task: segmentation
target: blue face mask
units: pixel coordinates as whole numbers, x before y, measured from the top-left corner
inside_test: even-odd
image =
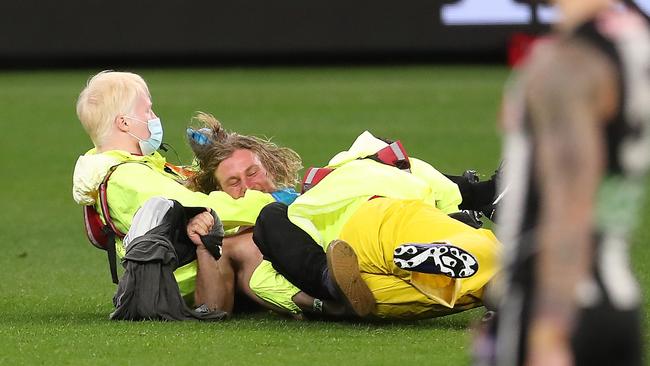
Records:
[[[149,155],[153,153],[160,148],[162,142],[163,134],[163,130],[160,118],[151,119],[146,122],[132,117],[126,116],[130,119],[143,123],[147,124],[150,135],[148,139],[144,140],[128,132],[127,133],[132,136],[138,139],[140,148],[143,155]]]

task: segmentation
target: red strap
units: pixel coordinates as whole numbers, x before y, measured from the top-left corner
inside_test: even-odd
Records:
[[[367,157],[378,162],[395,167],[403,171],[410,173],[410,163],[407,152],[399,140],[389,144],[374,154]],[[301,193],[304,193],[312,188],[334,170],[333,168],[319,168],[311,167],[306,170],[301,187]]]
[[[101,220],[100,216],[93,206],[83,206],[84,224],[85,224],[86,234],[91,244],[99,249],[107,250],[106,246],[108,242],[108,236],[106,232],[102,228],[106,226]]]
[[[387,165],[393,166],[405,171],[410,172],[410,163],[407,152],[399,140],[392,143],[378,151],[374,156],[379,161]]]
[[[109,178],[116,169],[116,168],[125,163],[121,163],[110,168],[99,187],[99,198],[100,206],[104,219],[106,223],[110,228],[118,237],[122,238],[126,235],[120,231],[115,225],[113,221],[110,216],[107,198],[107,186]]]
[[[302,183],[301,188],[301,193],[304,193],[320,182],[323,179],[335,169],[329,168],[317,168],[311,167],[306,170]]]

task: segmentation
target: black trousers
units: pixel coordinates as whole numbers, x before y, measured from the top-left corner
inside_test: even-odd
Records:
[[[494,201],[496,197],[496,180],[493,178],[487,181],[479,182],[470,182],[466,177],[450,175],[445,174],[445,176],[456,184],[459,188],[462,197],[462,201],[459,207],[462,210],[467,210],[482,211]]]
[[[322,246],[317,243],[304,231],[289,221],[287,214],[287,206],[276,201],[264,207],[259,215],[254,228],[253,239],[266,260],[270,261],[275,269],[294,285],[311,296],[321,299],[328,299],[332,298],[323,282],[323,273],[327,267],[326,255]]]
[[[641,366],[643,357],[642,315],[638,307],[626,310],[615,307],[612,302],[599,274],[601,270],[593,266],[594,278],[600,294],[598,302],[589,307],[578,309],[574,332],[571,337],[571,346],[576,366]],[[510,349],[501,351],[514,356],[517,365],[523,365],[528,354],[527,342],[536,295],[534,270],[537,266],[537,256],[530,256],[519,265],[520,270],[512,273],[513,280],[509,285],[512,290],[505,299],[505,303],[496,318],[496,323],[503,322],[504,326],[495,325],[491,330],[498,339],[515,341],[509,344]],[[484,363],[496,366],[496,361],[493,363]],[[506,317],[511,318],[504,321]]]
[[[606,303],[594,308],[583,310],[579,316],[577,328],[572,340],[572,344],[575,355],[575,365],[583,365],[596,366],[600,365],[635,366],[641,366],[643,357],[643,339],[641,326],[642,320],[640,309],[636,309],[624,311],[617,309]]]

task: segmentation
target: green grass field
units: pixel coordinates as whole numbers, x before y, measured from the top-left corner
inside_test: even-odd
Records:
[[[108,318],[114,286],[110,281],[104,254],[89,245],[84,235],[81,210],[71,198],[71,178],[76,157],[92,147],[75,116],[75,101],[87,78],[99,70],[45,72],[0,72],[0,147],[2,154],[0,257],[0,365],[36,364],[141,365],[147,364],[284,365],[390,365],[399,364],[462,365],[470,363],[471,325],[483,314],[480,309],[448,317],[416,322],[357,323],[299,322],[264,313],[242,315],[221,323],[110,322]],[[198,110],[214,113],[229,129],[271,137],[278,143],[294,147],[303,158],[305,166],[324,164],[332,154],[348,147],[357,135],[367,129],[376,135],[401,139],[411,155],[424,158],[443,171],[457,173],[471,167],[489,176],[499,162],[499,132],[496,125],[501,93],[508,71],[501,67],[412,66],[401,67],[150,70],[136,69],[150,84],[155,110],[165,126],[165,140],[176,148],[178,155],[168,153],[169,161],[189,163],[190,155],[183,133],[193,112]],[[650,210],[645,210],[641,229],[636,236],[633,259],[643,288],[650,289],[650,271],[646,265],[650,260]]]

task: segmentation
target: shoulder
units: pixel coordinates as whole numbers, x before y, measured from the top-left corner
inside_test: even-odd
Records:
[[[600,109],[595,112],[602,116],[611,115],[616,108],[617,97],[620,87],[618,82],[619,76],[612,60],[603,52],[590,43],[575,37],[569,37],[548,42],[535,49],[530,59],[521,71],[521,79],[526,99],[531,107],[537,106],[543,109],[552,107],[561,111],[564,107],[574,108],[578,105],[597,105]]]
[[[583,82],[594,81],[593,76],[602,76],[614,73],[615,69],[612,60],[601,50],[584,40],[574,37],[569,37],[543,41],[534,48],[528,61],[522,70],[527,85],[534,84],[546,85],[551,83],[556,84],[576,85],[575,82]]]
[[[127,161],[115,166],[114,169],[114,174],[124,174],[128,172],[141,172],[143,173],[154,172],[154,166],[145,162],[135,161]]]
[[[152,177],[163,176],[155,170],[155,167],[143,162],[134,161],[132,162],[123,162],[113,167],[109,180],[111,183],[120,182],[124,183],[128,182],[132,182],[135,184],[143,183],[148,180],[152,179]]]

